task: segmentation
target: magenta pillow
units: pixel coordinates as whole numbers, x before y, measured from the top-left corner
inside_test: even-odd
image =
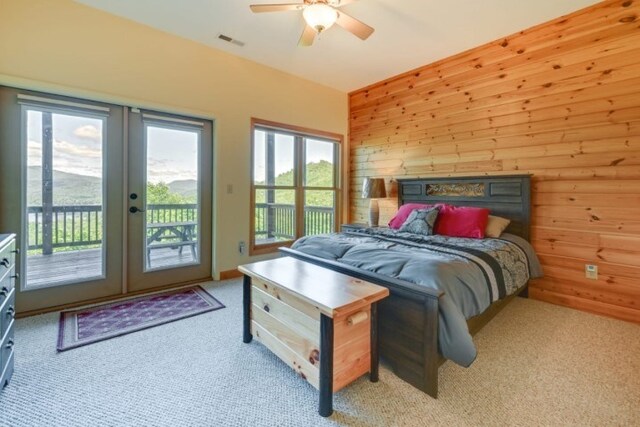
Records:
[[[459,207],[448,205],[443,205],[440,209],[434,232],[438,234],[453,237],[485,238],[485,231],[488,221],[489,209],[472,207]]]
[[[413,210],[418,209],[425,209],[433,207],[434,205],[414,203],[409,203],[401,206],[398,210],[394,217],[389,221],[388,226],[393,229],[399,229],[405,222]]]

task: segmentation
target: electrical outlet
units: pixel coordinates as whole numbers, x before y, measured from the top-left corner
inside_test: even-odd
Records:
[[[244,255],[246,250],[246,246],[244,241],[240,241],[238,247],[239,253]]]
[[[598,266],[593,264],[586,264],[585,267],[585,277],[588,279],[598,280]]]

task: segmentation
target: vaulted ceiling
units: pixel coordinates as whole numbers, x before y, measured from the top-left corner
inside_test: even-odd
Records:
[[[592,0],[359,0],[344,6],[342,10],[375,28],[373,35],[364,42],[338,26],[334,26],[319,36],[312,47],[298,47],[297,43],[304,27],[301,11],[254,14],[249,9],[249,4],[278,3],[276,0],[75,0],[82,3],[105,11],[284,71],[344,91],[350,91],[497,39],[577,10],[598,2]],[[220,40],[218,34],[223,34],[246,43],[242,47]],[[297,1],[284,0],[283,4]]]

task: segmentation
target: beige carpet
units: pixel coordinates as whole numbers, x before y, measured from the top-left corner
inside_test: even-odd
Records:
[[[316,415],[317,393],[258,343],[241,343],[241,287],[238,279],[204,285],[227,308],[62,353],[55,353],[58,314],[52,314],[18,320],[16,334],[16,372],[12,383],[0,395],[0,426],[318,426],[341,425],[366,426],[432,426],[531,425],[568,426],[640,425],[640,326],[530,300],[516,299],[475,337],[480,356],[468,370],[447,362],[440,370],[440,398],[435,401],[402,381],[383,366],[380,383],[374,384],[363,378],[334,396],[335,414],[327,420]]]

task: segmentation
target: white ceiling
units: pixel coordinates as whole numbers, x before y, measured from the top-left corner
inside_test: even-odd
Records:
[[[361,0],[344,6],[342,10],[377,29],[368,40],[362,41],[336,25],[321,35],[312,47],[304,48],[296,46],[304,26],[301,11],[255,14],[250,11],[249,3],[290,3],[296,0],[77,0],[81,3],[169,32],[343,91],[350,91],[500,38],[598,2],[593,0]],[[245,42],[245,47],[239,47],[218,39],[220,33]]]

